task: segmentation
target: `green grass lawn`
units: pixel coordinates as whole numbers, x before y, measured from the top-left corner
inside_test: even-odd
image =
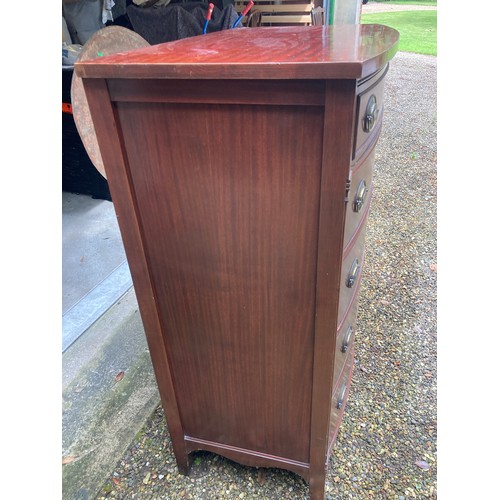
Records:
[[[390,4],[403,5],[411,5],[432,6],[437,6],[437,0],[390,0]],[[378,1],[372,1],[369,3],[389,3],[389,1],[387,0],[384,1],[382,0]]]
[[[426,11],[409,11],[391,12],[372,14],[362,14],[361,21],[362,24],[382,24],[393,28],[400,32],[399,49],[401,51],[432,55],[437,56],[437,11],[424,10]]]
[[[393,5],[432,5],[436,7],[437,7],[437,0],[382,0],[374,1],[373,0],[369,3],[389,3],[389,1]]]

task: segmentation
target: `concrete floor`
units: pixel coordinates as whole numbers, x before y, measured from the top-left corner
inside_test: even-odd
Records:
[[[86,195],[62,192],[62,276],[63,329],[62,334],[62,458],[72,457],[72,461],[63,467],[62,489],[64,500],[94,498],[108,475],[160,401],[145,335],[112,202],[96,199]]]
[[[63,352],[89,327],[117,301],[132,285],[125,254],[112,202],[94,199],[86,195],[62,192],[62,258],[62,276]]]
[[[117,267],[126,260],[125,254],[112,202],[93,199],[91,196],[62,192],[62,224],[63,260],[62,264],[63,286],[62,308],[64,314]]]

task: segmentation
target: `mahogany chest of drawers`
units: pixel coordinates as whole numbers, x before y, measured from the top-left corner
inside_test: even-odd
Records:
[[[130,267],[179,471],[188,473],[190,451],[209,450],[249,466],[288,468],[308,480],[312,499],[323,498],[327,460],[345,408],[354,362],[353,348],[359,286],[363,264],[365,227],[372,193],[371,179],[375,148],[382,124],[384,77],[397,46],[398,32],[380,25],[351,25],[347,26],[259,28],[228,30],[83,62],[74,66],[83,82]]]

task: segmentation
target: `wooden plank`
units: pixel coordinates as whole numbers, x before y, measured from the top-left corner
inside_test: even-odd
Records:
[[[263,15],[262,18],[261,24],[277,24],[292,23],[311,24],[311,15],[280,15],[276,16],[272,15]]]
[[[313,5],[313,2],[295,1],[284,1],[279,3],[268,0],[255,0],[254,3],[255,8],[259,8],[265,5],[278,6],[304,5]],[[248,2],[242,1],[238,1],[234,3],[235,8],[246,6]]]
[[[289,25],[294,24],[311,25],[312,21],[310,12],[314,6],[312,2],[308,3],[284,0],[278,3],[267,0],[254,0],[255,5],[252,10],[258,10],[263,13],[261,22],[261,26],[282,24]],[[247,3],[239,1],[234,3],[236,11],[241,12]],[[242,20],[244,24],[247,19],[246,15]]]
[[[306,12],[310,12],[312,9],[312,4],[292,4],[288,5],[259,5],[251,10],[258,10],[262,12],[275,13],[287,13]],[[242,4],[241,7],[245,7]]]
[[[299,80],[278,80],[268,81],[264,87],[261,82],[254,80],[229,80],[221,82],[220,80],[205,80],[202,93],[198,82],[193,80],[157,80],[129,79],[125,80],[109,79],[107,83],[112,101],[120,102],[144,102],[211,103],[265,105],[324,106],[324,83],[320,80],[303,81]]]

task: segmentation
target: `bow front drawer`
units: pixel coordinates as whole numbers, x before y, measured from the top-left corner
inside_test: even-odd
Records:
[[[356,128],[354,137],[353,154],[353,159],[362,156],[375,142],[382,123],[383,106],[384,96],[384,76],[388,69],[387,65],[386,67],[374,76],[360,83],[358,90],[356,114]]]

